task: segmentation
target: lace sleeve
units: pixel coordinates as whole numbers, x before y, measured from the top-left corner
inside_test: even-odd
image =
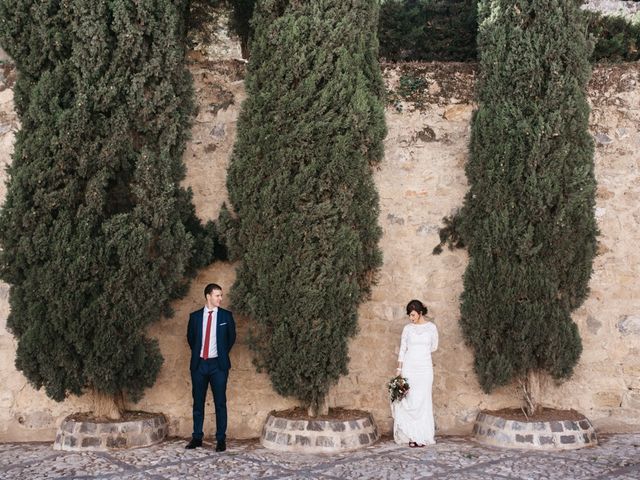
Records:
[[[407,349],[407,343],[408,329],[405,327],[402,332],[401,339],[400,348],[398,358],[399,363],[404,361],[404,357]]]

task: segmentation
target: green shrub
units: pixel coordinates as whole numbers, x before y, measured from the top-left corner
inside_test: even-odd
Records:
[[[477,93],[478,108],[473,117],[469,160],[465,171],[470,187],[461,210],[442,231],[443,239],[466,246],[470,255],[461,298],[461,325],[464,337],[475,353],[474,367],[481,386],[487,393],[531,372],[546,371],[557,379],[570,377],[582,351],[580,335],[570,315],[586,298],[596,248],[595,193],[593,142],[588,130],[589,108],[585,93],[590,74],[589,56],[591,51],[585,16],[576,2],[563,0],[484,0],[481,4],[484,21],[479,29],[480,77]]]
[[[619,16],[607,16],[596,13],[590,12],[589,19],[589,30],[596,40],[595,48],[592,56],[592,60],[597,61],[637,61],[640,57],[640,21],[634,22]]]
[[[321,406],[330,386],[348,371],[348,341],[357,331],[357,306],[368,296],[373,274],[382,262],[377,244],[382,231],[377,223],[379,206],[371,169],[382,158],[385,127],[382,100],[384,88],[377,59],[376,25],[378,17],[378,4],[369,0],[316,0],[312,2],[265,0],[259,4],[254,21],[255,31],[246,80],[247,97],[238,120],[238,133],[226,181],[234,216],[225,209],[221,215],[232,257],[241,260],[231,295],[235,309],[252,318],[257,365],[268,373],[276,391],[316,410]]]
[[[473,61],[477,58],[476,45],[477,23],[476,0],[387,0],[382,2],[379,26],[380,52],[382,58],[392,61]],[[595,38],[596,44],[591,61],[636,61],[640,56],[640,20],[632,20],[619,16],[609,16],[594,12],[589,12],[589,31]]]
[[[22,126],[16,138],[5,203],[0,214],[0,276],[11,285],[10,298],[11,312],[6,324],[18,340],[16,365],[36,388],[44,387],[51,399],[62,400],[70,393],[80,395],[87,389],[114,396],[124,393],[136,401],[155,381],[163,361],[157,341],[146,336],[148,325],[171,313],[169,301],[187,292],[188,278],[198,267],[210,262],[213,254],[212,223],[206,230],[196,218],[190,192],[179,186],[185,174],[182,159],[194,105],[191,78],[184,65],[184,3],[170,0],[93,2],[89,0],[45,1],[6,0],[0,4],[0,41],[15,61],[20,75],[15,86],[15,102]]]

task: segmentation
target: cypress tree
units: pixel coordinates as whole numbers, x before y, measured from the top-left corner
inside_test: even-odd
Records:
[[[275,390],[282,395],[295,397],[313,413],[326,410],[325,397],[331,385],[348,372],[348,339],[357,332],[357,306],[368,296],[373,274],[382,262],[377,244],[382,231],[377,224],[378,198],[370,169],[382,158],[385,127],[382,103],[383,85],[377,59],[376,28],[379,4],[366,0],[323,0],[305,1],[265,0],[258,4],[254,19],[255,31],[246,81],[247,97],[238,121],[238,135],[226,181],[235,216],[223,211],[231,255],[242,259],[231,295],[234,307],[254,320],[253,343],[257,365],[268,372]]]
[[[10,285],[11,312],[7,324],[18,340],[16,365],[36,388],[44,387],[48,396],[59,401],[70,395],[93,391],[97,398],[137,400],[155,382],[163,360],[156,340],[145,337],[146,326],[171,312],[169,301],[187,292],[187,276],[213,259],[212,225],[202,226],[191,203],[191,193],[178,185],[184,174],[182,158],[194,104],[190,75],[183,64],[185,3],[166,0],[65,1],[37,1],[7,0],[0,5],[0,39],[16,62],[19,74],[15,89],[15,104],[22,124],[16,139],[6,201],[0,215],[0,274]],[[117,416],[113,403],[100,413]]]
[[[557,380],[570,377],[582,351],[580,335],[570,315],[586,299],[596,245],[597,230],[594,213],[596,183],[594,176],[593,145],[588,129],[589,108],[586,97],[586,88],[590,73],[589,58],[591,47],[586,30],[585,17],[575,0],[486,0],[480,3],[483,20],[479,33],[481,72],[477,93],[478,107],[473,118],[470,158],[465,170],[470,186],[462,208],[442,233],[442,239],[456,240],[467,246],[469,257],[461,300],[461,323],[463,335],[475,354],[475,370],[482,389],[488,392],[515,379],[524,379],[525,395],[535,394],[535,378],[544,370]],[[531,399],[530,411],[535,410],[537,398]]]

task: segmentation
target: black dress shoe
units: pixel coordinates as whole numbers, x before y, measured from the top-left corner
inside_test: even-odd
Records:
[[[202,446],[202,441],[203,440],[199,439],[192,438],[190,442],[184,447],[187,449],[194,449]]]
[[[226,442],[224,441],[221,441],[217,442],[215,450],[217,452],[224,452],[226,449]]]

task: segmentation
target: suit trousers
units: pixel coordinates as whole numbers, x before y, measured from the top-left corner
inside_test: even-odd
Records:
[[[203,437],[203,427],[207,387],[210,386],[212,391],[215,406],[216,424],[216,442],[226,441],[227,418],[226,395],[226,390],[228,375],[228,370],[220,368],[218,358],[214,358],[205,360],[200,358],[197,369],[191,371],[193,403],[193,431],[192,438],[201,440]]]

